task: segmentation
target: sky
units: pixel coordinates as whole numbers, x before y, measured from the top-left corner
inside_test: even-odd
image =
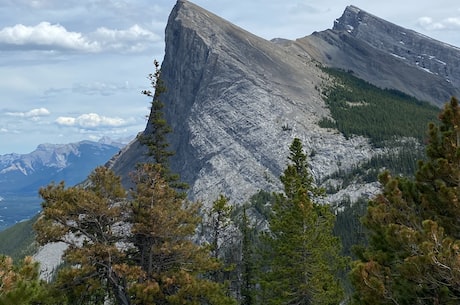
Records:
[[[164,31],[169,14],[177,1],[171,0],[0,0],[0,155],[12,153],[29,153],[42,143],[62,144],[86,140],[97,140],[104,136],[114,139],[132,137],[145,128],[150,100],[141,94],[142,89],[149,89],[148,73],[153,72],[153,60],[162,61],[164,54]],[[340,17],[347,5],[353,5],[389,21],[447,43],[460,47],[460,0],[388,0],[384,1],[350,0],[195,0],[194,3],[265,39],[280,38],[295,39],[332,27],[334,20]]]

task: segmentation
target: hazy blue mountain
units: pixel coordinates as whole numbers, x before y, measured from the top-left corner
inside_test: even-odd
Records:
[[[120,142],[113,141],[108,138],[103,138],[99,142],[85,141],[67,144],[41,144],[33,152],[26,154],[12,154],[0,155],[0,230],[18,221],[29,218],[38,212],[40,208],[39,204],[38,189],[53,181],[57,183],[64,180],[68,186],[82,182],[94,168],[105,163],[114,155],[118,153],[125,144]]]

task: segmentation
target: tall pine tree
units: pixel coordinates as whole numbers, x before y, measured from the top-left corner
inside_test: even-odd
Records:
[[[141,138],[141,142],[148,147],[148,154],[153,158],[151,163],[139,164],[132,176],[135,187],[131,194],[130,217],[132,240],[135,250],[132,256],[145,274],[133,288],[134,294],[134,304],[196,304],[204,302],[208,304],[233,304],[233,300],[225,295],[223,286],[205,278],[205,274],[209,274],[217,268],[218,264],[211,258],[207,249],[196,244],[192,240],[198,224],[201,220],[199,213],[200,204],[189,202],[185,197],[186,184],[181,182],[178,175],[172,173],[169,166],[169,158],[175,153],[169,149],[168,135],[172,130],[165,117],[163,111],[164,105],[160,99],[161,95],[166,91],[159,67],[159,63],[155,61],[155,72],[149,75],[152,87],[156,90],[153,94],[146,89],[143,93],[152,98],[152,105],[148,128]]]
[[[354,263],[351,278],[356,291],[354,302],[360,304],[458,304],[460,297],[460,211],[459,207],[460,185],[460,110],[457,99],[453,98],[445,106],[439,117],[441,122],[440,126],[429,124],[429,141],[427,149],[427,161],[419,161],[419,167],[414,180],[391,177],[388,172],[379,177],[384,190],[369,205],[364,221],[370,233],[369,247],[361,251],[359,260]]]
[[[344,268],[344,260],[340,255],[340,242],[332,233],[334,222],[334,215],[328,205],[321,205],[313,199],[323,191],[315,186],[308,167],[307,159],[300,140],[295,138],[290,147],[289,164],[280,178],[284,186],[284,193],[278,194],[269,223],[269,232],[265,239],[268,251],[268,270],[262,278],[263,293],[261,301],[268,304],[339,304],[343,297],[343,290],[339,281],[336,276],[342,266]]]

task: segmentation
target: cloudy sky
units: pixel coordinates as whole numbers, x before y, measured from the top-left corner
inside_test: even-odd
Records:
[[[162,60],[164,47],[164,30],[168,16],[176,0],[0,0],[0,154],[32,152],[39,143],[67,143],[87,139],[96,140],[103,136],[118,138],[134,135],[144,129],[149,111],[149,100],[139,93],[150,85],[146,77],[152,70],[153,59]],[[460,46],[460,2],[456,0],[389,0],[383,1],[353,0],[195,0],[193,2],[266,39],[278,37],[293,39],[308,35],[313,32],[331,28],[334,20],[340,16],[347,5],[352,4],[387,20],[456,46]]]

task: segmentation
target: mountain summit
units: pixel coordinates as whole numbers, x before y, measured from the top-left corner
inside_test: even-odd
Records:
[[[293,41],[278,39],[270,42],[246,31],[188,1],[178,1],[170,14],[165,34],[166,48],[162,67],[162,78],[168,90],[160,98],[166,104],[165,115],[174,131],[168,140],[176,154],[171,160],[171,166],[190,186],[189,197],[207,202],[214,200],[221,193],[228,195],[233,201],[242,202],[260,189],[272,190],[279,187],[279,176],[286,163],[289,145],[294,137],[300,138],[310,156],[311,169],[315,178],[319,180],[329,175],[354,168],[376,155],[384,153],[384,148],[375,148],[367,138],[359,136],[347,138],[336,130],[319,127],[318,122],[325,118],[332,118],[320,89],[332,82],[330,76],[321,69],[321,65],[345,69],[379,87],[397,89],[416,97],[439,105],[455,94],[454,85],[459,82],[457,57],[459,50],[375,17],[353,6],[347,7],[342,17],[336,20],[334,28]],[[137,162],[143,160],[145,151],[138,142],[134,142],[114,160],[111,167],[125,178]],[[339,191],[356,196],[375,191],[376,184],[366,184]],[[143,133],[151,133],[150,123]],[[418,56],[424,56],[417,63]],[[446,69],[442,71],[443,61]]]
[[[335,20],[333,29],[320,32],[316,32],[309,36],[296,40],[294,45],[325,65],[352,71],[358,76],[382,88],[388,88],[400,90],[421,100],[425,100],[437,105],[441,105],[453,95],[459,95],[460,81],[460,67],[458,61],[460,57],[460,49],[381,19],[354,6],[348,6],[341,17]]]

